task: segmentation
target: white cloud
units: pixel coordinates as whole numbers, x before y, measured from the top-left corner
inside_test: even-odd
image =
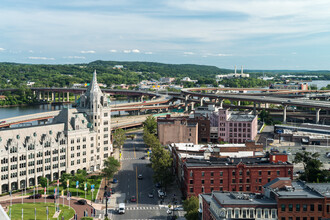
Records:
[[[129,50],[123,50],[124,53],[131,53],[133,51]]]
[[[4,48],[0,48],[0,51],[4,51],[5,49]]]
[[[133,48],[132,53],[140,53],[140,50],[136,49],[134,49]]]
[[[220,54],[215,54],[215,56],[225,57],[226,56],[234,56],[231,54],[222,54],[218,53]]]
[[[196,53],[190,52],[185,52],[182,54],[187,55],[194,55]]]
[[[110,49],[112,50],[108,50],[112,53],[116,53],[118,51],[114,49]]]
[[[297,52],[293,52],[290,54],[295,55],[297,54]]]
[[[55,58],[41,57],[28,57],[28,59],[37,60],[55,60]]]
[[[67,56],[62,58],[71,59],[85,59],[85,57],[83,56]]]
[[[34,51],[32,50],[27,51],[30,53],[34,53]]]
[[[92,54],[97,53],[93,50],[89,50],[87,51],[82,51],[79,53],[86,54]]]
[[[153,54],[153,52],[146,52],[144,53],[148,55]]]

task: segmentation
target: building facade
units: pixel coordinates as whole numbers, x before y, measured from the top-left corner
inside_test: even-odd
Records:
[[[283,84],[271,84],[269,88],[272,89],[280,89],[297,90],[308,90],[308,83],[287,83]]]
[[[183,165],[182,171],[183,179],[183,185],[182,190],[184,196],[189,197],[193,195],[197,196],[203,193],[211,193],[212,191],[247,192],[259,193],[262,192],[262,186],[278,177],[286,177],[293,178],[293,165],[287,162],[277,162],[271,161],[276,158],[269,156],[271,157],[257,158],[215,158],[211,156],[209,160],[197,159],[187,159]]]
[[[110,122],[110,99],[102,93],[97,83],[96,72],[94,72],[92,81],[86,93],[80,97],[77,109],[72,109],[64,108],[49,124],[25,127],[9,128],[0,130],[0,152],[1,170],[0,193],[4,193],[10,190],[15,190],[38,185],[38,178],[45,177],[52,181],[58,179],[64,173],[75,173],[79,170],[84,170],[91,172],[102,169],[103,165],[103,160],[111,155],[112,151]]]
[[[198,128],[199,126],[197,122],[191,121],[190,121],[188,117],[170,117],[170,115],[165,116],[167,117],[158,117],[157,120],[158,136],[159,140],[162,145],[167,145],[167,144],[184,142],[187,143],[187,142],[197,144],[198,142]]]
[[[258,120],[257,115],[231,111],[228,109],[219,109],[213,112],[210,117],[211,124],[211,128],[216,126],[218,133],[218,141],[223,141],[231,143],[244,143],[248,140],[254,140],[257,134],[257,130]]]

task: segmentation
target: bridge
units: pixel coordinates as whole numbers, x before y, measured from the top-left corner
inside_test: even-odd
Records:
[[[214,92],[218,90],[218,88],[190,88],[186,89],[182,89],[180,96],[177,96],[176,98],[185,100],[186,109],[187,111],[188,104],[195,101],[200,101],[201,105],[203,105],[203,102],[207,97],[215,103],[219,103],[221,107],[225,99],[232,101],[237,101],[240,106],[240,101],[244,101],[253,102],[254,108],[254,112],[256,115],[256,107],[257,103],[260,106],[262,102],[267,106],[266,104],[277,104],[283,106],[283,121],[285,124],[287,117],[287,106],[296,106],[308,108],[312,109],[316,108],[315,115],[316,119],[316,123],[319,123],[321,109],[329,111],[330,109],[330,102],[326,101],[309,100],[278,97],[274,96],[269,96],[270,92],[266,92],[261,95],[256,96],[251,94],[244,95],[240,94],[234,94],[218,93]],[[284,91],[280,94],[282,94],[286,92],[294,94],[308,92],[304,90],[292,90],[290,91]],[[257,89],[257,91],[278,91],[263,89]],[[329,94],[329,90],[322,90],[325,94]],[[213,91],[212,93],[202,93],[202,91]],[[196,96],[198,100],[194,99]]]

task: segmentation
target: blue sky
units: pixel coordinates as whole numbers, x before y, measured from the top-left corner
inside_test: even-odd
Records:
[[[36,0],[32,1],[22,0],[1,0],[0,6],[0,62],[39,63],[59,64],[76,63],[84,63],[96,60],[141,61],[146,61],[170,63],[187,63],[213,65],[224,68],[232,68],[236,65],[251,69],[291,69],[330,70],[330,0],[283,0],[279,1],[271,0],[90,0]]]

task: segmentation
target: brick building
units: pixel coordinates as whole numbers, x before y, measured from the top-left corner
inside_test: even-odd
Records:
[[[224,192],[214,191],[210,194],[204,194],[200,195],[200,204],[202,215],[202,220],[232,219],[265,219],[274,220],[278,219],[277,216],[277,204],[275,199],[264,197],[257,194],[250,194],[239,192]]]
[[[219,141],[223,141],[231,143],[245,143],[246,140],[254,140],[257,134],[257,122],[258,124],[257,116],[250,113],[238,112],[233,111],[229,111],[229,109],[222,109],[220,108],[212,113],[210,117],[211,127],[217,127],[218,136],[217,137]]]
[[[278,177],[286,177],[293,178],[293,165],[285,161],[279,161],[274,153],[266,157],[238,158],[221,158],[211,157],[208,159],[195,159],[187,158],[182,167],[182,187],[183,195],[188,197],[193,195],[197,196],[203,193],[210,193],[215,190],[219,191],[240,192],[251,192],[258,193],[262,192],[262,186]]]
[[[264,186],[264,194],[266,197],[273,198],[277,201],[278,217],[279,220],[313,220],[330,219],[330,183],[305,183],[300,181],[296,182],[292,182],[289,178],[278,178]]]
[[[220,192],[214,191],[209,194],[202,194],[199,196],[200,210],[203,220],[224,219],[262,219],[295,220],[322,220],[330,218],[330,206],[329,202],[330,196],[330,183],[305,183],[300,181],[296,182],[292,182],[290,178],[277,178],[263,186],[263,194],[249,194],[238,192]]]
[[[158,136],[161,144],[165,145],[173,143],[181,143],[179,142],[197,144],[201,142],[210,142],[210,121],[206,118],[202,116],[190,117],[171,117],[169,114],[165,117],[157,117],[158,132]]]

